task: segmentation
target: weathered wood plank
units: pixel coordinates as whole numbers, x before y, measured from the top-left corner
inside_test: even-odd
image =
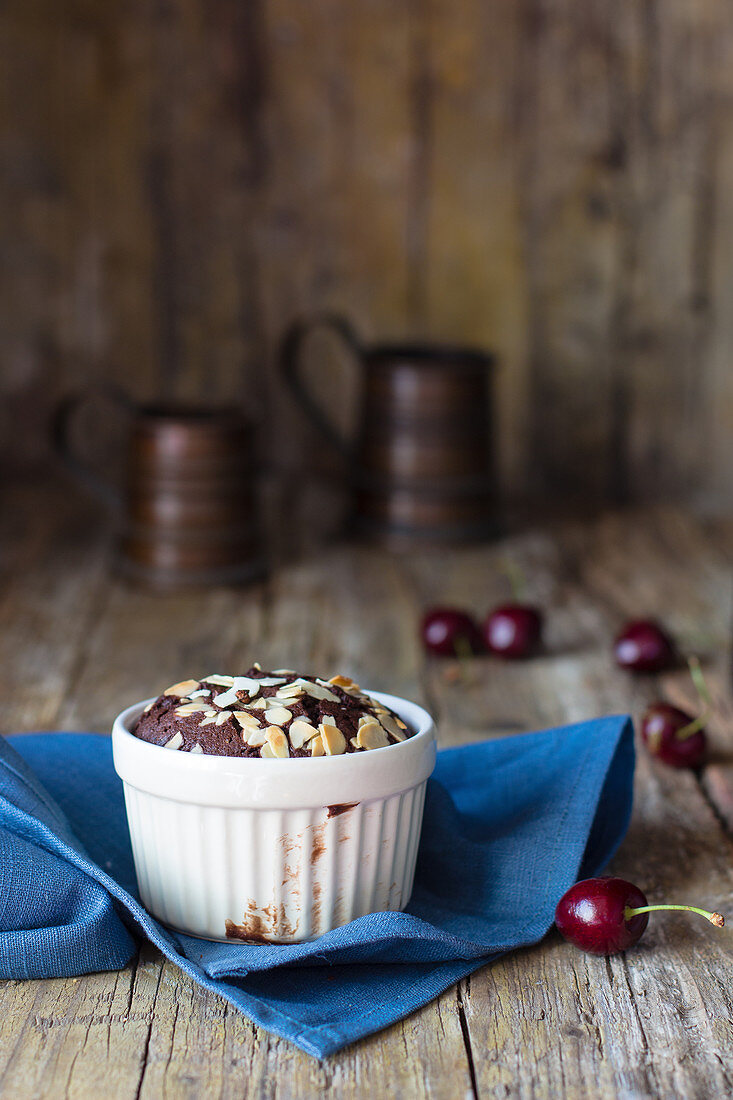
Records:
[[[4,699],[0,730],[5,733],[53,727],[61,702],[76,674],[78,657],[104,601],[108,558],[107,537],[92,517],[92,510],[63,484],[53,481],[42,490],[11,495],[2,522],[4,584],[0,590],[0,690]]]
[[[636,497],[695,496],[715,506],[731,501],[730,281],[733,15],[714,0],[591,2],[537,0],[491,8],[471,0],[454,5],[318,0],[305,8],[289,0],[206,5],[200,0],[114,6],[10,0],[0,13],[0,55],[7,90],[0,105],[0,135],[7,165],[0,186],[3,210],[0,332],[4,348],[0,448],[12,465],[36,461],[48,451],[47,414],[60,391],[90,380],[115,377],[141,395],[232,398],[279,422],[277,457],[292,462],[303,446],[316,465],[322,458],[283,395],[273,355],[283,328],[294,313],[326,308],[346,309],[369,335],[413,333],[482,342],[500,351],[498,430],[502,487],[513,493],[542,490]],[[272,424],[268,422],[260,452],[272,455]],[[337,368],[323,355],[327,387]]]
[[[733,1060],[729,1056],[731,946],[729,934],[676,919],[654,921],[637,950],[607,962],[584,956],[552,935],[543,945],[483,969],[461,988],[480,1094],[532,1097],[703,1095],[708,1087],[728,1092],[733,1074]],[[721,562],[706,552],[707,541],[698,527],[675,514],[660,513],[650,519],[627,516],[547,536],[520,537],[501,547],[435,557],[415,569],[425,602],[451,602],[476,607],[479,592],[482,609],[501,594],[504,583],[497,568],[506,553],[526,571],[528,594],[543,604],[548,614],[547,654],[521,666],[485,659],[475,662],[473,686],[445,682],[440,663],[431,667],[430,690],[446,739],[490,734],[498,712],[505,731],[560,723],[609,712],[639,711],[661,689],[680,699],[679,686],[688,680],[684,671],[660,682],[652,678],[632,679],[613,666],[609,644],[616,626],[645,597],[649,613],[671,612],[676,630],[702,623],[718,632],[721,626],[716,600]],[[730,866],[731,846],[692,775],[667,770],[640,753],[634,818],[630,832],[612,870],[639,883],[655,901],[678,897],[730,911],[733,888]]]
[[[48,651],[47,662],[64,685],[54,703],[70,726],[101,725],[152,676],[167,680],[199,664],[248,663],[252,659],[358,673],[366,685],[427,699],[438,714],[444,743],[630,709],[635,713],[659,689],[682,702],[690,693],[684,670],[660,681],[631,679],[612,666],[608,642],[620,620],[643,605],[645,611],[663,614],[680,634],[704,624],[717,647],[728,616],[720,607],[721,582],[727,571],[723,539],[672,513],[614,518],[515,537],[501,546],[416,556],[409,561],[355,547],[334,548],[277,574],[266,588],[160,597],[111,582],[93,627],[77,642],[74,679],[60,664],[62,646]],[[584,956],[555,938],[486,968],[408,1019],[319,1066],[290,1045],[261,1033],[218,998],[199,989],[148,949],[136,969],[71,982],[4,983],[1,995],[0,1070],[3,1090],[21,1097],[55,1095],[60,1087],[76,1098],[96,1096],[113,1074],[121,1095],[301,1096],[325,1089],[348,1098],[372,1093],[433,1097],[472,1096],[471,1058],[479,1095],[529,1097],[705,1095],[708,1087],[725,1096],[732,1088],[730,950],[727,934],[673,917],[654,920],[637,950],[609,963]],[[699,901],[731,912],[730,843],[692,776],[667,771],[641,756],[634,823],[613,869],[639,882],[652,897]],[[443,664],[430,664],[426,678],[416,639],[420,612],[426,604],[448,600],[482,611],[508,592],[500,567],[507,554],[526,571],[528,594],[548,610],[548,652],[525,665],[479,660],[471,685],[446,681]],[[711,726],[717,750],[726,753],[730,727],[723,712]],[[49,634],[69,610],[65,601],[47,607]],[[52,563],[36,548],[35,583],[42,582]],[[55,577],[76,574],[62,554]]]

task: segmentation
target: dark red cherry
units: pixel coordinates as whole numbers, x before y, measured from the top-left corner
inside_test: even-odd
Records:
[[[622,879],[608,877],[588,879],[577,883],[560,899],[555,912],[555,923],[565,939],[589,953],[603,955],[623,951],[638,941],[647,926],[648,916],[647,912],[626,916],[627,909],[645,908],[648,903],[643,893],[632,884]]]
[[[428,611],[424,616],[421,627],[421,636],[426,649],[435,656],[460,657],[483,652],[484,646],[480,631],[475,621],[466,613],[460,610],[449,608],[438,608]]]
[[[657,672],[672,667],[676,662],[676,652],[674,642],[661,625],[652,620],[637,620],[628,623],[615,640],[614,651],[617,663],[624,669],[641,672]]]
[[[650,705],[645,711],[641,721],[641,736],[649,751],[666,764],[679,768],[699,768],[704,758],[706,749],[706,734],[702,724],[684,711],[668,703],[657,702]]]
[[[638,941],[646,928],[649,912],[660,910],[685,910],[697,913],[721,928],[724,924],[724,918],[720,914],[685,905],[649,905],[645,896],[635,885],[619,878],[601,877],[580,881],[570,888],[559,901],[555,914],[555,923],[565,939],[591,954],[606,955],[624,951]]]
[[[530,605],[517,603],[499,606],[489,613],[484,623],[483,630],[484,640],[489,651],[504,658],[515,659],[528,657],[538,649],[541,640],[542,624],[542,616],[540,611]]]

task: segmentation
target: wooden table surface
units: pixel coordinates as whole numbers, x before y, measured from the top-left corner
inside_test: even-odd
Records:
[[[263,663],[354,674],[363,685],[414,697],[435,712],[443,746],[622,711],[638,715],[646,701],[662,693],[675,703],[694,705],[694,692],[684,670],[656,678],[632,678],[613,667],[609,639],[627,616],[652,613],[662,616],[686,647],[700,652],[714,697],[711,760],[699,776],[667,770],[640,753],[633,822],[612,870],[638,883],[652,900],[693,902],[733,915],[730,830],[733,825],[733,703],[729,681],[733,522],[701,521],[674,511],[617,514],[529,527],[492,546],[394,557],[383,551],[333,542],[280,569],[260,587],[155,596],[112,577],[110,541],[91,512],[62,485],[32,495],[19,491],[5,502],[1,524],[0,663],[3,732],[45,729],[106,730],[122,706],[184,676]],[[327,1088],[333,1097],[707,1097],[733,1094],[733,936],[693,917],[656,916],[636,950],[608,959],[585,956],[550,933],[544,942],[483,968],[411,1017],[319,1064],[287,1042],[260,1030],[215,995],[202,990],[148,946],[126,970],[73,979],[0,983],[0,1095],[15,1098],[310,1097]],[[548,611],[547,653],[525,664],[477,660],[470,683],[449,681],[444,664],[424,660],[415,631],[422,608],[440,601],[482,610],[507,595],[501,564],[509,557],[526,572],[528,594]]]

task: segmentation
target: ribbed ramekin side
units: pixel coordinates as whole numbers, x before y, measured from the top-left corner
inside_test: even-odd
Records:
[[[402,907],[406,906],[412,894],[416,864],[424,810],[424,806],[427,782],[424,782],[412,790],[412,803],[410,811],[410,821],[405,830],[408,841],[401,902]]]
[[[146,908],[150,908],[150,903],[151,892],[148,879],[147,860],[147,847],[143,833],[140,805],[140,793],[125,782],[124,787],[124,794],[135,869],[139,892],[142,903]]]
[[[176,802],[125,786],[125,795],[141,899],[153,915],[177,929],[207,938],[226,940],[228,932],[244,939],[292,942],[313,938],[336,926],[375,911],[401,907],[410,896],[425,785],[385,799],[359,804],[334,814],[327,808],[280,810],[223,808]]]

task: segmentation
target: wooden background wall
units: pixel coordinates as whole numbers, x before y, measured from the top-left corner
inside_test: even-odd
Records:
[[[724,0],[241,0],[6,0],[0,9],[0,256],[1,449],[16,463],[35,462],[43,452],[46,412],[61,391],[101,376],[119,379],[136,394],[241,399],[258,414],[262,449],[287,454],[313,444],[275,378],[274,354],[283,325],[296,314],[323,308],[346,310],[367,335],[418,334],[488,345],[501,355],[497,379],[501,476],[507,494],[625,499],[676,496],[723,508],[733,501],[733,6]]]

